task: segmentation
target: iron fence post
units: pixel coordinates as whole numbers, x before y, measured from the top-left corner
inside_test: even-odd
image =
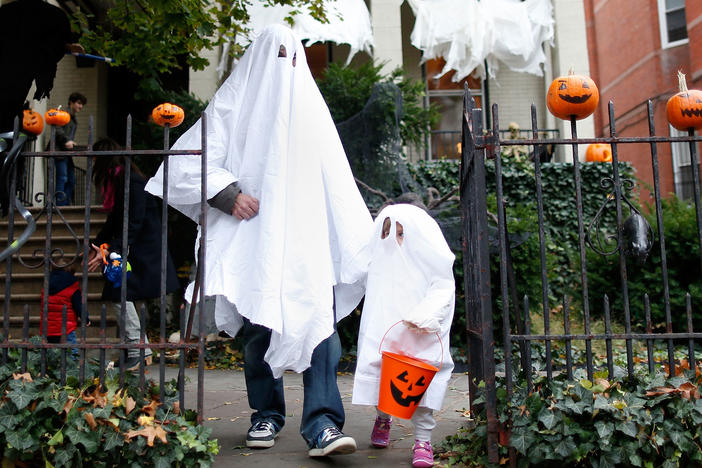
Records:
[[[464,277],[468,359],[469,365],[469,395],[472,414],[477,414],[482,408],[474,402],[478,396],[479,384],[483,382],[484,404],[487,420],[487,448],[489,460],[493,463],[498,462],[498,422],[496,412],[496,394],[493,329],[492,322],[492,303],[490,285],[490,262],[488,246],[487,213],[485,171],[485,152],[475,144],[475,137],[483,134],[482,109],[474,109],[474,100],[466,88],[464,103],[460,191],[463,234],[462,240]]]

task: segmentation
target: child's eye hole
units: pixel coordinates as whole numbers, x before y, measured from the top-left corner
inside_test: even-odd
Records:
[[[281,44],[279,49],[278,56],[279,57],[287,57],[287,52],[285,46]]]

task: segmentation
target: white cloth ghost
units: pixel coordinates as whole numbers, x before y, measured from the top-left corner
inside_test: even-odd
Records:
[[[357,188],[331,116],[310,72],[301,42],[288,27],[273,24],[265,28],[249,47],[232,73],[216,93],[205,110],[207,118],[207,199],[212,197],[237,180],[242,192],[259,199],[259,214],[244,221],[214,208],[209,208],[207,219],[205,295],[217,297],[215,317],[218,328],[234,336],[242,325],[241,316],[272,330],[271,342],[265,358],[277,378],[287,369],[300,372],[307,368],[314,348],[334,332],[333,288],[336,296],[336,319],[340,320],[354,309],[364,292],[357,258],[372,227],[372,219]],[[200,207],[201,162],[199,156],[171,157],[168,203],[196,221]],[[199,149],[201,145],[201,124],[200,120],[174,144],[173,149]],[[164,170],[163,165],[145,187],[154,195],[161,196]],[[185,292],[189,301],[194,288],[192,283]],[[198,235],[198,245],[204,240]]]
[[[368,271],[366,292],[360,326],[352,403],[364,405],[377,405],[380,385],[381,357],[380,349],[410,356],[441,367],[418,405],[439,411],[453,367],[449,346],[449,337],[455,302],[455,286],[452,268],[455,257],[448,246],[437,223],[424,210],[412,205],[398,204],[384,208],[376,218],[372,237],[364,252],[363,257]],[[391,222],[389,235],[382,239],[383,223],[387,217]],[[397,223],[403,226],[403,241],[400,246],[396,236]],[[404,326],[400,321],[408,322],[424,330],[420,332]]]

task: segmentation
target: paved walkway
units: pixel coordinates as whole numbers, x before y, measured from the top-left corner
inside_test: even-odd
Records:
[[[287,373],[284,377],[287,412],[286,425],[271,449],[253,450],[245,447],[245,436],[250,423],[251,410],[248,405],[243,372],[231,370],[206,370],[205,374],[204,399],[205,424],[213,429],[212,437],[219,440],[220,450],[213,467],[227,467],[236,466],[276,468],[337,466],[344,467],[362,467],[411,466],[411,448],[413,444],[412,422],[403,420],[395,420],[391,432],[391,445],[386,449],[375,449],[370,445],[369,438],[375,415],[374,407],[351,405],[353,375],[347,374],[338,376],[338,383],[346,412],[346,424],[343,431],[356,439],[358,449],[354,454],[313,459],[307,456],[307,447],[299,433],[299,428],[303,397],[302,378],[301,374]],[[451,378],[442,411],[436,414],[437,424],[433,436],[435,445],[448,435],[455,433],[467,420],[463,414],[464,408],[468,408],[468,377],[464,374],[454,374]],[[186,369],[186,407],[192,408],[196,407],[197,383],[197,369]],[[167,379],[176,378],[177,368],[166,368]],[[158,377],[158,366],[150,366],[150,378]]]

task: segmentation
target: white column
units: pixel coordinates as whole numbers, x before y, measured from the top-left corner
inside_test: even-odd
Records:
[[[189,91],[196,95],[200,99],[204,101],[210,100],[218,88],[219,81],[218,79],[217,68],[220,58],[220,48],[216,48],[212,50],[204,50],[200,52],[202,57],[207,58],[210,63],[202,70],[196,71],[190,68],[189,75]],[[222,79],[226,79],[225,75]]]
[[[552,50],[552,56],[553,78],[567,74],[572,67],[576,74],[589,76],[589,64],[584,7],[583,0],[554,0],[555,40],[555,46]],[[595,136],[594,121],[592,116],[577,122],[577,132],[579,138],[590,138]],[[556,126],[560,131],[561,138],[570,138],[571,134],[570,123],[560,119],[555,119]],[[556,155],[557,160],[566,161],[572,161],[572,146],[560,147]],[[587,145],[580,145],[579,150],[579,159],[583,161]]]
[[[370,7],[371,19],[375,44],[373,52],[373,56],[377,65],[383,63],[383,72],[387,73],[403,65],[402,40],[401,13],[401,7],[403,0],[371,0]]]

